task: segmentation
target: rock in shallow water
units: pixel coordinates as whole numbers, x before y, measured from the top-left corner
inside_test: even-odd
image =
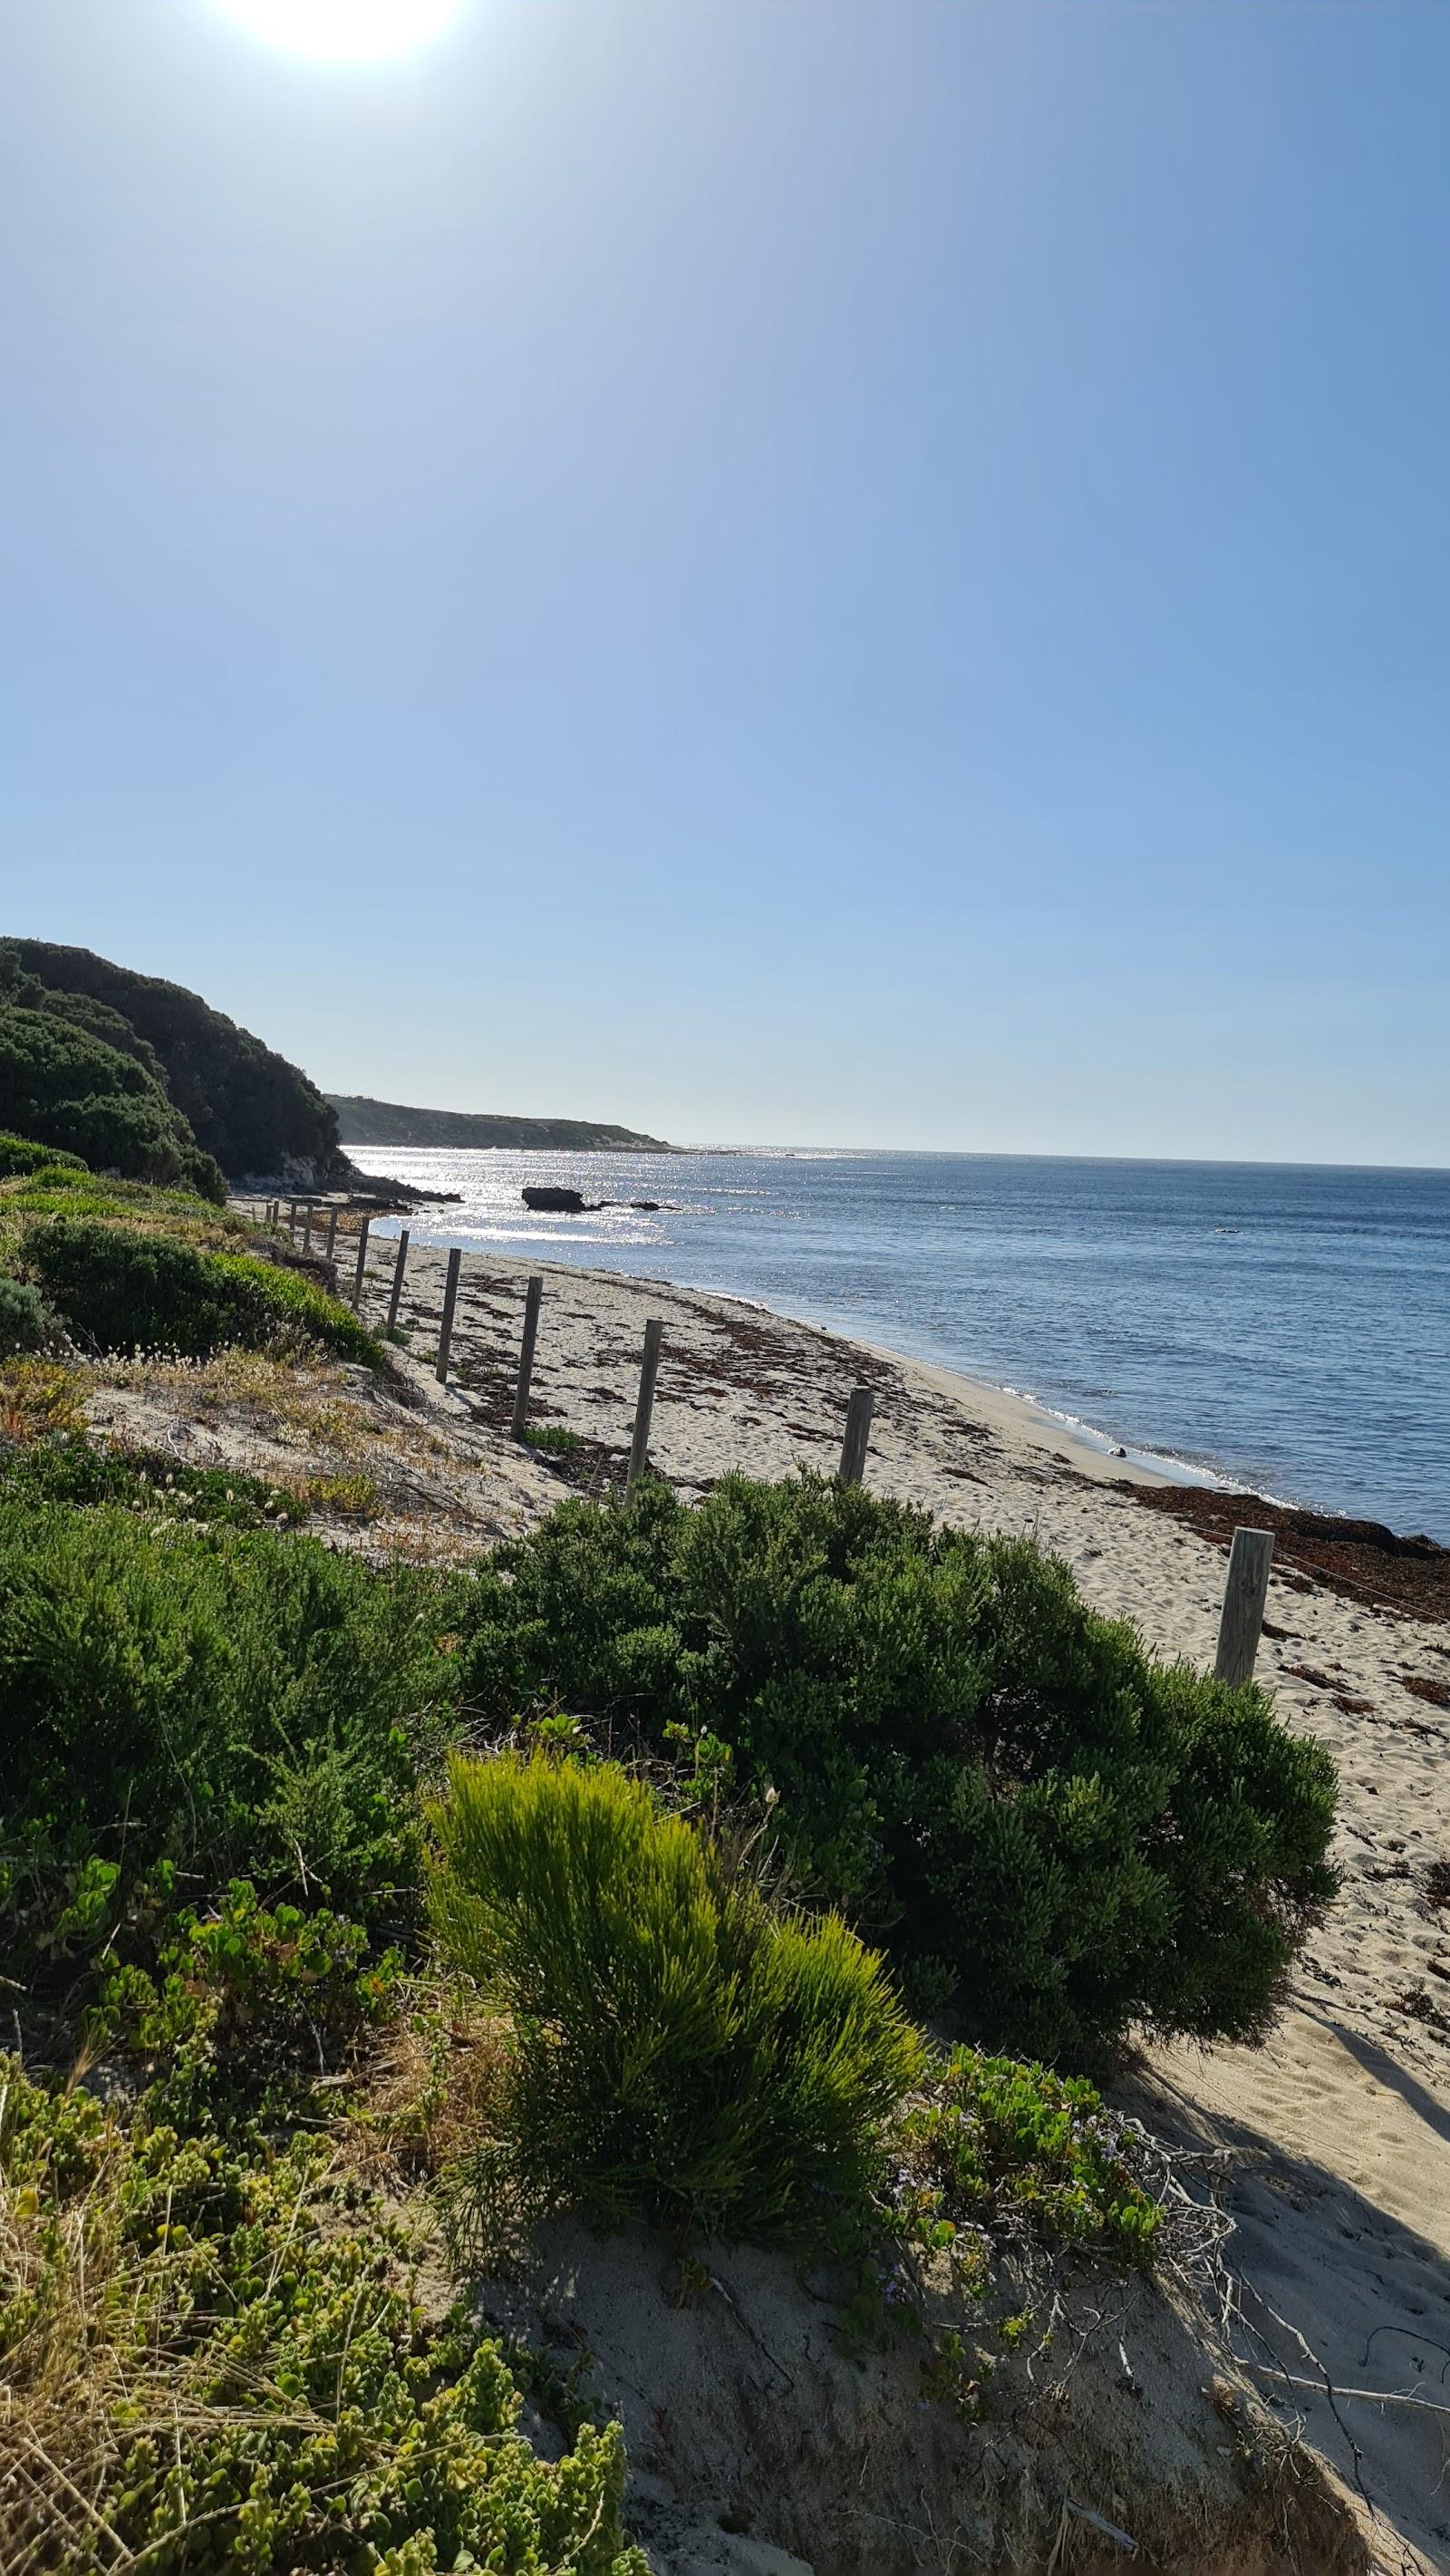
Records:
[[[526,1185],[521,1192],[523,1201],[530,1209],[542,1212],[585,1213],[586,1203],[581,1194],[572,1188],[548,1185]]]

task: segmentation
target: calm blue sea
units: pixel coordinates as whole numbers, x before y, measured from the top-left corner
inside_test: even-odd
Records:
[[[1374,1518],[1450,1542],[1450,1172],[861,1152],[759,1151],[660,1156],[418,1152],[355,1147],[363,1168],[462,1193],[462,1205],[414,1225],[415,1236],[724,1290],[1014,1389],[1091,1435],[1284,1498]],[[655,1215],[617,1206],[574,1219],[533,1217],[520,1202],[523,1182],[568,1182],[589,1198],[664,1200]]]

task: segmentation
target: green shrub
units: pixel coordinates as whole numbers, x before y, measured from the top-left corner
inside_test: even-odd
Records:
[[[0,1358],[42,1349],[48,1337],[48,1321],[44,1305],[35,1286],[0,1273]]]
[[[86,1167],[79,1157],[15,1134],[0,1132],[0,1179],[29,1174],[58,1167],[84,1171]]]
[[[880,2171],[882,2130],[921,2065],[920,2045],[892,1996],[879,1963],[835,1917],[803,1923],[775,1918],[752,1885],[724,1876],[709,1849],[683,1820],[659,1812],[646,1787],[615,1767],[502,1756],[483,1763],[454,1760],[448,1799],[435,1814],[442,1854],[434,1880],[434,1918],[448,1953],[508,2005],[517,2035],[511,2120],[521,2171],[547,2193],[576,2202],[606,2225],[636,2213],[743,2235],[810,2240],[841,2212],[858,2210]]]
[[[896,2142],[905,2208],[934,2249],[961,2242],[960,2231],[969,2229],[967,2271],[985,2275],[993,2232],[1025,2221],[1038,2237],[1111,2249],[1133,2264],[1148,2262],[1161,2225],[1161,2209],[1129,2168],[1121,2134],[1094,2087],[1080,2079],[1065,2081],[1041,2066],[958,2047],[935,2068],[929,2097],[911,2108],[901,2125]]]
[[[80,1511],[0,1492],[0,1947],[93,1947],[164,1868],[182,1870],[192,1901],[244,1875],[273,1894],[342,1907],[368,1922],[406,1918],[420,1869],[416,1779],[440,1758],[452,1731],[456,1687],[450,1655],[440,1652],[436,1582],[424,1574],[381,1575],[312,1541],[256,1533],[162,1527],[111,1505]]]
[[[381,1348],[350,1310],[302,1275],[245,1254],[205,1251],[162,1234],[132,1232],[86,1216],[62,1216],[32,1227],[24,1238],[23,1259],[72,1328],[100,1349],[113,1353],[160,1349],[200,1357],[232,1343],[262,1348],[279,1339],[301,1335],[342,1356],[377,1366]]]
[[[182,1172],[184,1153],[196,1143],[188,1125],[144,1063],[41,1009],[0,1006],[0,1125],[40,1144],[78,1155],[95,1169],[161,1182],[176,1180]]]
[[[1133,1629],[1089,1612],[1064,1566],[1024,1541],[944,1531],[905,1507],[820,1478],[772,1486],[729,1477],[694,1511],[654,1484],[628,1510],[572,1501],[478,1572],[457,1607],[468,1696],[490,1716],[550,1703],[600,1717],[676,1760],[678,1740],[706,1730],[729,1747],[742,1789],[778,1792],[777,1827],[810,1887],[849,1910],[867,1937],[888,1942],[922,2008],[953,2002],[973,2036],[1048,2057],[1094,2049],[1137,2021],[1206,2038],[1259,2032],[1305,1925],[1336,1884],[1326,1863],[1336,1778],[1324,1749],[1288,1734],[1259,1688],[1236,1689],[1150,1655]]]
[[[191,1467],[159,1452],[99,1448],[84,1437],[45,1437],[0,1455],[0,1500],[63,1503],[82,1508],[119,1504],[164,1526],[221,1524],[238,1529],[284,1527],[300,1521],[317,1505],[316,1488],[331,1480],[311,1480],[303,1495],[236,1471]]]
[[[335,2174],[332,2152],[315,2138],[254,2152],[141,2124],[130,2135],[86,2092],[44,2093],[11,2061],[0,2061],[0,2173],[6,2188],[0,2260],[8,2296],[0,2320],[7,2393],[7,2475],[0,2489],[0,2562],[88,2576],[142,2563],[157,2576],[261,2576],[268,2568],[417,2576],[462,2567],[554,2576],[649,2576],[619,2528],[624,2465],[619,2427],[582,2428],[560,2460],[544,2461],[517,2430],[522,2400],[500,2345],[482,2337],[460,2309],[431,2324],[417,2302],[405,2236],[372,2196]]]
[[[121,2048],[153,2079],[143,2099],[147,2113],[189,2130],[217,2119],[283,2118],[311,2107],[311,2087],[319,2076],[352,2062],[362,2039],[395,2008],[404,1961],[401,1950],[373,1950],[366,1927],[323,1906],[264,1905],[250,1881],[234,1881],[211,1911],[183,1910],[159,1929],[155,1965],[149,1971],[134,1960],[105,1966],[96,2000],[85,2016],[86,2040],[112,2060]],[[105,1873],[92,1869],[99,1904],[106,1903]]]
[[[179,1178],[182,1186],[218,1206],[225,1205],[228,1193],[227,1178],[213,1156],[194,1145],[187,1145],[181,1150]]]

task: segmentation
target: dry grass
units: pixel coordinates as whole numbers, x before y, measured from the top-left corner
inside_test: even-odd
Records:
[[[485,2007],[474,1992],[434,1986],[419,1989],[415,2011],[389,2027],[363,2080],[357,2108],[344,2133],[344,2151],[379,2184],[395,2191],[443,2175],[482,2140],[501,2133],[511,2068],[512,2034],[507,2017]]]
[[[0,1363],[0,1438],[23,1446],[49,1436],[79,1431],[84,1427],[85,1405],[95,1381],[93,1371],[80,1364],[25,1356]]]
[[[258,1431],[324,1447],[334,1454],[362,1454],[376,1437],[372,1420],[350,1394],[344,1370],[335,1363],[232,1347],[204,1359],[166,1358],[153,1354],[103,1358],[94,1365],[94,1384],[140,1393],[201,1419],[219,1412],[237,1415]]]
[[[98,2537],[118,2568],[131,2560],[108,2526],[98,2502],[115,2459],[114,2411],[124,2404],[152,2414],[148,2349],[159,2346],[160,2320],[140,2313],[140,2283],[127,2278],[120,2196],[125,2147],[118,2131],[84,2198],[60,2209],[45,2190],[5,2188],[0,2214],[0,2280],[12,2333],[6,2340],[0,2446],[0,2563],[11,2576],[88,2561]],[[123,2344],[116,2330],[118,2317],[135,2311],[137,2333]]]

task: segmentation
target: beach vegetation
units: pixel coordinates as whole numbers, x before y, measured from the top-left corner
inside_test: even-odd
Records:
[[[451,1655],[439,1647],[435,1578],[402,1570],[381,1574],[314,1541],[166,1507],[106,1500],[87,1507],[45,1498],[8,1477],[0,1492],[0,1924],[11,1962],[51,1963],[73,1984],[98,1949],[145,1964],[166,1889],[180,1883],[193,1903],[246,1877],[275,1901],[328,1905],[385,1928],[412,1918],[421,1874],[420,1790],[451,1740],[456,1692]]]
[[[86,1371],[70,1362],[42,1356],[23,1355],[0,1359],[0,1474],[8,1473],[15,1460],[4,1455],[4,1443],[21,1450],[36,1442],[65,1437],[83,1428],[89,1383]]]
[[[1232,1689],[1182,1663],[1160,1662],[1130,1625],[1089,1611],[1065,1566],[1027,1541],[941,1529],[911,1508],[820,1477],[769,1486],[732,1475],[692,1510],[653,1482],[628,1507],[571,1501],[477,1572],[457,1610],[466,1695],[486,1715],[560,1706],[671,1763],[704,1734],[728,1748],[736,1792],[769,1803],[769,1831],[809,1890],[891,1951],[919,2008],[950,2009],[973,2039],[1054,2059],[1087,2057],[1138,2024],[1206,2039],[1260,2034],[1299,1940],[1336,1883],[1326,1860],[1336,1803],[1334,1767],[1322,1747],[1289,1733],[1257,1686]]]
[[[66,1169],[80,1172],[87,1168],[80,1157],[9,1132],[0,1132],[0,1180],[51,1170]]]
[[[747,1874],[729,1871],[706,1839],[617,1765],[502,1754],[486,1761],[455,1760],[434,1820],[439,1852],[432,1888],[434,1921],[447,1957],[508,2011],[513,2037],[506,2118],[520,2173],[548,2200],[569,2202],[606,2227],[638,2215],[710,2233],[811,2242],[871,2198],[882,2177],[885,2128],[923,2065],[922,2042],[903,2014],[882,1964],[836,1916],[798,1917],[773,1909]]]
[[[206,1356],[232,1343],[260,1347],[298,1338],[351,1360],[380,1365],[381,1347],[348,1307],[302,1274],[244,1252],[211,1252],[162,1232],[137,1231],[97,1216],[63,1215],[30,1226],[21,1241],[20,1259],[72,1332],[100,1351],[123,1353],[156,1350],[186,1356]]]
[[[507,2354],[458,2308],[430,2319],[419,2299],[414,2250],[401,2226],[316,2135],[237,2139],[200,2120],[187,2132],[140,2117],[124,2122],[84,2090],[37,2085],[14,2060],[0,2061],[0,2260],[6,2287],[0,2342],[6,2389],[6,2477],[0,2485],[0,2563],[91,2576],[143,2564],[159,2576],[282,2568],[405,2576],[462,2568],[554,2576],[649,2576],[619,2526],[624,2466],[618,2426],[582,2426],[554,2460],[540,2456],[519,2429],[524,2393]]]
[[[92,1217],[132,1231],[163,1230],[180,1240],[217,1248],[240,1248],[251,1239],[251,1230],[241,1214],[218,1207],[191,1190],[95,1174],[79,1163],[52,1161],[37,1169],[0,1182],[0,1248],[7,1259],[14,1259],[22,1236],[34,1219],[47,1216]]]
[[[1064,2245],[1090,2245],[1136,2267],[1149,2262],[1163,2223],[1162,2207],[1132,2168],[1130,2143],[1093,2085],[1081,2078],[1064,2079],[1046,2067],[959,2046],[939,2058],[896,2130],[898,2218],[929,2251],[947,2251],[970,2269],[977,2293],[985,2292],[994,2238],[1026,2224],[1041,2238]]]
[[[41,1351],[53,1330],[53,1322],[35,1285],[0,1273],[0,1358]]]
[[[526,1427],[522,1436],[525,1444],[546,1455],[568,1456],[586,1446],[584,1436],[561,1424],[543,1424]]]

